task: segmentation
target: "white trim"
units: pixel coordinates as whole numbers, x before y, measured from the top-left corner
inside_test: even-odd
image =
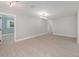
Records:
[[[27,37],[15,40],[15,42],[17,42],[29,39],[34,38],[40,36],[41,36],[49,33],[42,33],[40,34],[39,34]]]
[[[69,35],[61,34],[57,33],[53,33],[53,35],[57,35],[67,37],[77,38],[77,36]]]
[[[16,17],[15,15],[14,26],[14,41],[16,41]]]
[[[2,16],[0,14],[1,20],[0,18],[1,22],[1,30],[0,33],[1,31],[0,36],[0,40],[2,40]],[[2,43],[1,41],[0,44]]]
[[[77,42],[79,45],[79,9],[77,12]]]

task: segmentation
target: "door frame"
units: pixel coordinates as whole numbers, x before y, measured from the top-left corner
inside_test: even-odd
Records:
[[[2,24],[1,24],[1,33],[0,39],[2,42]],[[1,22],[2,23],[2,20],[2,19],[1,20],[0,18]],[[3,17],[0,15],[1,18]],[[2,43],[1,41],[0,44]]]
[[[13,16],[14,18],[14,43],[16,40],[16,15],[8,13],[0,12],[0,14]]]

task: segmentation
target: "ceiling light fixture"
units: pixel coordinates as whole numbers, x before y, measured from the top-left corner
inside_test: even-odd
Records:
[[[18,1],[7,1],[9,2],[9,6],[12,7],[17,3],[15,2],[20,2]]]
[[[39,12],[40,18],[43,19],[49,19],[47,18],[48,14],[47,12]]]
[[[14,3],[14,1],[9,1],[9,6],[12,7],[13,7]]]
[[[47,17],[48,15],[48,13],[46,12],[41,12],[39,13],[41,17],[42,16]]]

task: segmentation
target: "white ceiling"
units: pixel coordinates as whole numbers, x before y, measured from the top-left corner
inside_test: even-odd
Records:
[[[71,16],[76,15],[79,8],[79,1],[69,1],[71,2],[67,1],[48,1],[50,2],[46,1],[18,1],[20,2],[16,2],[16,4],[12,9],[9,7],[8,6],[7,4],[6,6],[7,2],[3,3],[5,2],[0,2],[0,8],[4,8],[3,6],[5,6],[7,9],[7,7],[12,10],[13,9],[14,10],[18,10],[16,11],[20,10],[22,13],[31,15],[32,16],[37,16],[37,13],[40,11],[46,11],[49,15],[50,18],[54,18],[54,19],[62,17]],[[5,5],[3,5],[3,4],[4,4]],[[1,10],[2,9],[0,9],[0,10]]]

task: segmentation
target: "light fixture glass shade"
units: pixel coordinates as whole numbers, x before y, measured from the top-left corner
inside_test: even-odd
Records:
[[[45,16],[40,16],[41,19],[49,19]]]
[[[40,16],[48,16],[48,13],[46,12],[40,12],[40,14],[39,12]]]
[[[13,3],[10,3],[10,7],[14,6],[13,5]]]
[[[39,12],[40,18],[43,19],[49,19],[47,18],[48,14],[47,12]]]
[[[12,7],[13,7],[14,3],[14,1],[9,1],[9,6]]]

